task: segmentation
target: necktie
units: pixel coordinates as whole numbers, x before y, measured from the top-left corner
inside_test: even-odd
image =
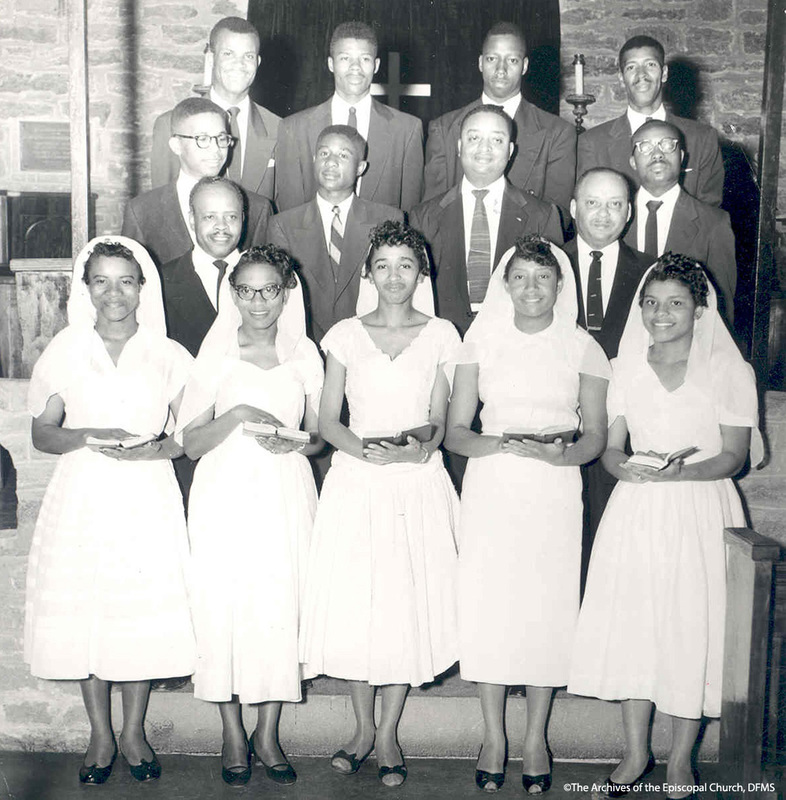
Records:
[[[333,217],[330,237],[329,254],[334,279],[334,283],[337,283],[343,242],[344,226],[340,217],[340,209],[338,205],[332,207]]]
[[[217,270],[216,295],[216,307],[218,310],[218,300],[220,293],[220,289],[221,283],[225,275],[228,264],[225,260],[217,259],[213,263]]]
[[[239,108],[235,106],[228,109],[230,125],[230,133],[235,141],[233,147],[229,149],[227,158],[228,164],[226,172],[226,177],[239,184],[241,176],[241,166],[242,152],[238,120]]]
[[[357,116],[356,109],[353,105],[349,109],[348,121],[348,125],[353,128],[358,129],[357,120]]]
[[[483,198],[488,194],[488,189],[471,190],[476,199],[471,228],[469,253],[467,259],[467,275],[470,303],[482,302],[485,297],[490,278],[491,268],[491,251],[489,227]]]
[[[587,295],[585,303],[587,330],[596,331],[602,329],[603,317],[603,307],[601,273],[601,263],[602,251],[593,250],[589,253],[592,257],[590,267],[587,288]]]
[[[664,202],[661,201],[651,200],[646,203],[648,213],[645,228],[644,252],[654,258],[658,258],[659,253],[658,246],[657,212]]]

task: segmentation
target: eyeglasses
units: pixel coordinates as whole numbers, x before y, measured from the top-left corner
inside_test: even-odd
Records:
[[[264,300],[269,301],[275,300],[284,288],[281,284],[271,283],[260,288],[256,289],[244,284],[233,286],[233,288],[239,298],[249,302],[253,300],[258,292]]]
[[[633,148],[643,155],[649,155],[656,147],[664,154],[671,154],[676,150],[679,144],[679,139],[675,138],[662,138],[658,140],[639,140],[634,143]]]
[[[224,149],[232,146],[235,142],[235,138],[225,132],[220,134],[211,136],[206,134],[195,135],[197,136],[178,134],[171,134],[178,138],[191,139],[195,141],[198,148],[203,149],[207,149],[213,140],[219,148]]]

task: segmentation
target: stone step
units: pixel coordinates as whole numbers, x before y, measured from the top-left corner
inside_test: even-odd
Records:
[[[454,676],[436,686],[412,691],[405,706],[399,730],[399,739],[406,754],[415,757],[476,757],[482,735],[482,717],[475,687]],[[592,759],[612,761],[621,757],[623,745],[622,725],[619,704],[575,696],[559,690],[555,698],[549,724],[549,741],[554,757],[560,759]],[[352,734],[354,721],[350,698],[341,682],[321,678],[308,687],[302,704],[284,704],[280,729],[280,738],[285,751],[294,755],[330,755]],[[218,711],[211,704],[194,699],[189,691],[152,693],[147,716],[151,744],[162,752],[194,754],[217,753],[221,742],[221,729]],[[519,757],[526,719],[526,699],[514,690],[508,700],[506,718],[511,758]],[[668,718],[656,713],[653,725],[652,748],[657,759],[665,759],[671,740],[671,727]],[[711,721],[706,726],[698,756],[699,761],[717,761],[719,721]],[[256,711],[248,706],[245,710],[246,730],[252,730],[256,720]],[[114,719],[120,719],[119,696],[113,692],[113,702],[119,704]]]

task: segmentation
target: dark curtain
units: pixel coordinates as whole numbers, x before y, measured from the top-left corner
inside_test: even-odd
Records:
[[[547,111],[559,112],[559,57],[560,33],[558,0],[330,0],[249,0],[248,19],[258,28],[261,38],[261,64],[252,93],[256,101],[283,116],[320,103],[331,95],[334,85],[326,64],[331,33],[338,23],[355,18],[372,24],[377,32],[381,65],[374,82],[388,83],[387,52],[401,53],[401,83],[431,83],[431,98],[403,97],[400,108],[421,118],[424,122],[478,98],[482,85],[477,64],[485,31],[496,21],[513,21],[523,29],[528,40],[530,65],[524,88],[526,97]]]

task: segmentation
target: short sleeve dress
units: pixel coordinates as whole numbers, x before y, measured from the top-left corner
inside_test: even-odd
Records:
[[[709,481],[617,483],[603,517],[594,544],[573,655],[569,692],[607,699],[650,699],[666,714],[689,718],[720,715],[725,606],[725,527],[745,525],[743,509],[732,479]],[[669,452],[692,445],[699,451],[685,460],[688,464],[714,457],[722,448],[720,425],[749,427],[757,409],[756,388],[751,368],[738,357],[712,366],[736,396],[733,404],[721,392],[687,382],[673,391],[667,391],[646,361],[636,371],[620,373],[616,363],[608,400],[610,422],[624,415],[635,451]]]
[[[194,678],[195,696],[207,701],[229,701],[234,693],[243,704],[276,700],[297,701],[302,697],[298,652],[298,621],[310,540],[317,499],[313,476],[307,458],[298,452],[276,455],[264,449],[238,425],[222,443],[199,459],[191,489],[188,520],[193,569],[193,613],[199,654]],[[215,411],[216,417],[238,404],[249,404],[277,416],[287,427],[300,428],[307,395],[317,402],[323,383],[323,363],[315,345],[303,336],[293,354],[285,362],[266,370],[240,359],[236,348],[219,363],[220,378],[216,380]]]
[[[455,579],[457,555],[454,535],[459,501],[437,450],[425,464],[401,463],[379,466],[339,451],[335,453],[320,498],[309,565],[306,600],[301,633],[301,657],[307,675],[323,674],[375,684],[428,683],[457,661]],[[377,348],[358,317],[338,322],[322,340],[322,347],[346,367],[346,395],[349,405],[351,430],[359,436],[371,432],[404,430],[428,423],[432,389],[441,366],[453,357],[460,341],[452,324],[432,317],[412,343],[394,360]]]
[[[33,538],[28,567],[24,652],[33,674],[41,678],[84,679],[91,674],[108,681],[129,681],[190,675],[195,667],[195,647],[187,594],[188,545],[182,500],[170,460],[136,461],[114,460],[85,447],[60,456],[42,504]],[[60,394],[65,406],[64,428],[122,428],[134,434],[159,434],[167,423],[169,403],[179,394],[187,379],[192,359],[181,345],[140,328],[124,348],[115,366],[98,334],[93,329],[78,335],[69,327],[56,336],[35,365],[28,394],[32,416],[40,416],[51,394]],[[52,384],[52,374],[63,375],[62,363],[73,364],[65,387]]]
[[[468,459],[461,500],[458,598],[461,676],[466,680],[509,685],[561,686],[567,684],[569,663],[579,605],[579,578],[582,526],[582,487],[579,467],[557,467],[538,460],[502,453]],[[482,432],[496,436],[511,428],[540,429],[557,425],[567,429],[580,427],[579,390],[581,373],[608,379],[611,371],[604,353],[591,336],[574,325],[553,323],[542,331],[529,335],[510,325],[506,335],[465,343],[459,362],[479,364],[478,389],[483,406],[481,414]]]

